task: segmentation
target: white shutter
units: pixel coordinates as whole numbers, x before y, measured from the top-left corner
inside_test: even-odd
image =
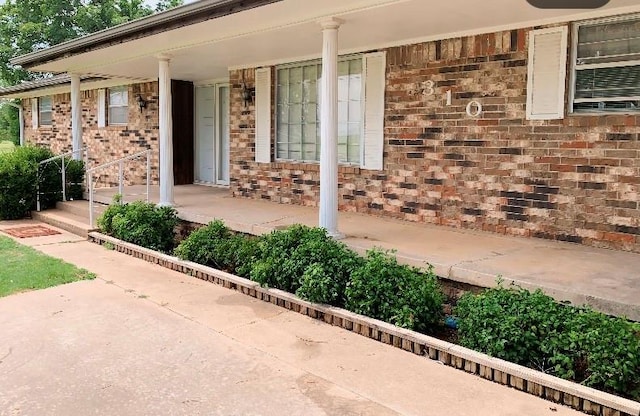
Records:
[[[106,126],[106,93],[105,89],[99,89],[97,96],[97,120],[98,128],[102,128]]]
[[[526,115],[529,120],[548,120],[564,118],[564,108],[567,54],[568,30],[566,26],[531,31],[529,35],[529,53]]]
[[[39,113],[38,98],[32,98],[31,101],[32,121],[32,126],[33,130],[38,128],[39,120]]]
[[[261,163],[271,163],[271,67],[257,69],[255,73],[255,115],[256,119],[255,138],[255,161]]]
[[[361,162],[362,168],[373,170],[383,170],[384,132],[385,89],[386,65],[386,56],[384,52],[367,54],[363,57],[364,100],[365,105],[364,114],[364,138],[362,147]]]

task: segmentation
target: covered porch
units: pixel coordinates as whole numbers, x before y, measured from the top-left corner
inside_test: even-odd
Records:
[[[589,247],[571,243],[505,236],[475,231],[408,222],[356,213],[340,212],[338,218],[339,229],[345,234],[344,243],[361,253],[374,247],[395,250],[401,262],[421,267],[431,264],[439,276],[457,282],[486,287],[495,285],[499,275],[506,285],[513,284],[532,289],[540,288],[558,300],[568,300],[575,304],[587,304],[606,313],[640,320],[640,257],[636,254]],[[318,225],[318,208],[278,204],[272,202],[231,197],[227,189],[194,185],[175,186],[176,208],[182,220],[204,224],[219,218],[236,231],[258,235],[294,224]],[[146,189],[142,186],[125,187],[125,200],[130,201],[144,198]],[[114,187],[97,191],[96,200],[108,204],[118,191]],[[156,203],[159,199],[159,187],[151,187],[150,199]]]

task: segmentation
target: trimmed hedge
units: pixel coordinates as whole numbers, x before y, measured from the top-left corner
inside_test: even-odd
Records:
[[[174,252],[177,257],[221,270],[227,271],[243,277],[249,277],[254,259],[258,249],[258,240],[253,238],[234,233],[221,221],[217,220],[192,232],[187,239],[183,240]]]
[[[396,325],[400,327],[413,329],[425,333],[431,333],[440,324],[443,317],[442,308],[445,298],[441,290],[437,277],[431,268],[425,271],[420,269],[399,264],[396,258],[387,252],[373,250],[368,252],[365,263],[352,274],[346,292],[346,308],[357,313],[382,320]]]
[[[98,219],[98,226],[102,231],[119,239],[151,249],[165,253],[171,252],[175,245],[175,228],[179,222],[176,211],[171,207],[159,207],[154,204],[140,201],[122,205],[120,196],[116,196],[113,202]]]
[[[179,258],[214,267],[248,277],[262,285],[276,288],[293,293],[309,301],[343,307],[408,328],[429,332],[442,318],[442,303],[444,299],[440,285],[431,270],[425,271],[398,264],[394,258],[380,251],[371,251],[366,258],[362,258],[344,244],[331,238],[324,229],[295,225],[285,230],[278,230],[261,237],[250,237],[232,232],[220,221],[215,221],[207,226],[196,230],[176,248],[175,253]]]
[[[539,290],[532,292],[518,288],[506,288],[499,286],[476,295],[467,293],[458,302],[456,313],[459,318],[459,340],[461,345],[500,358],[592,387],[621,394],[636,399],[640,398],[640,324],[630,322],[624,319],[611,317],[587,308],[579,308],[559,303]]]

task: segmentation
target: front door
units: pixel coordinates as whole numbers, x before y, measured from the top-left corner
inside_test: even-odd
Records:
[[[195,163],[194,170],[196,183],[223,185],[229,185],[229,84],[217,84],[212,86],[204,86],[196,88],[196,129],[195,152]]]

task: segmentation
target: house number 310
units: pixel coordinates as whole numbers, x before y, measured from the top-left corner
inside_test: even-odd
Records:
[[[483,109],[482,105],[479,101],[473,100],[468,103],[466,107],[466,114],[471,117],[479,117],[482,113]],[[424,82],[424,87],[422,91],[425,96],[430,96],[435,95],[435,84],[433,80],[429,80]],[[446,105],[451,107],[452,103],[452,91],[447,89],[446,94]]]

